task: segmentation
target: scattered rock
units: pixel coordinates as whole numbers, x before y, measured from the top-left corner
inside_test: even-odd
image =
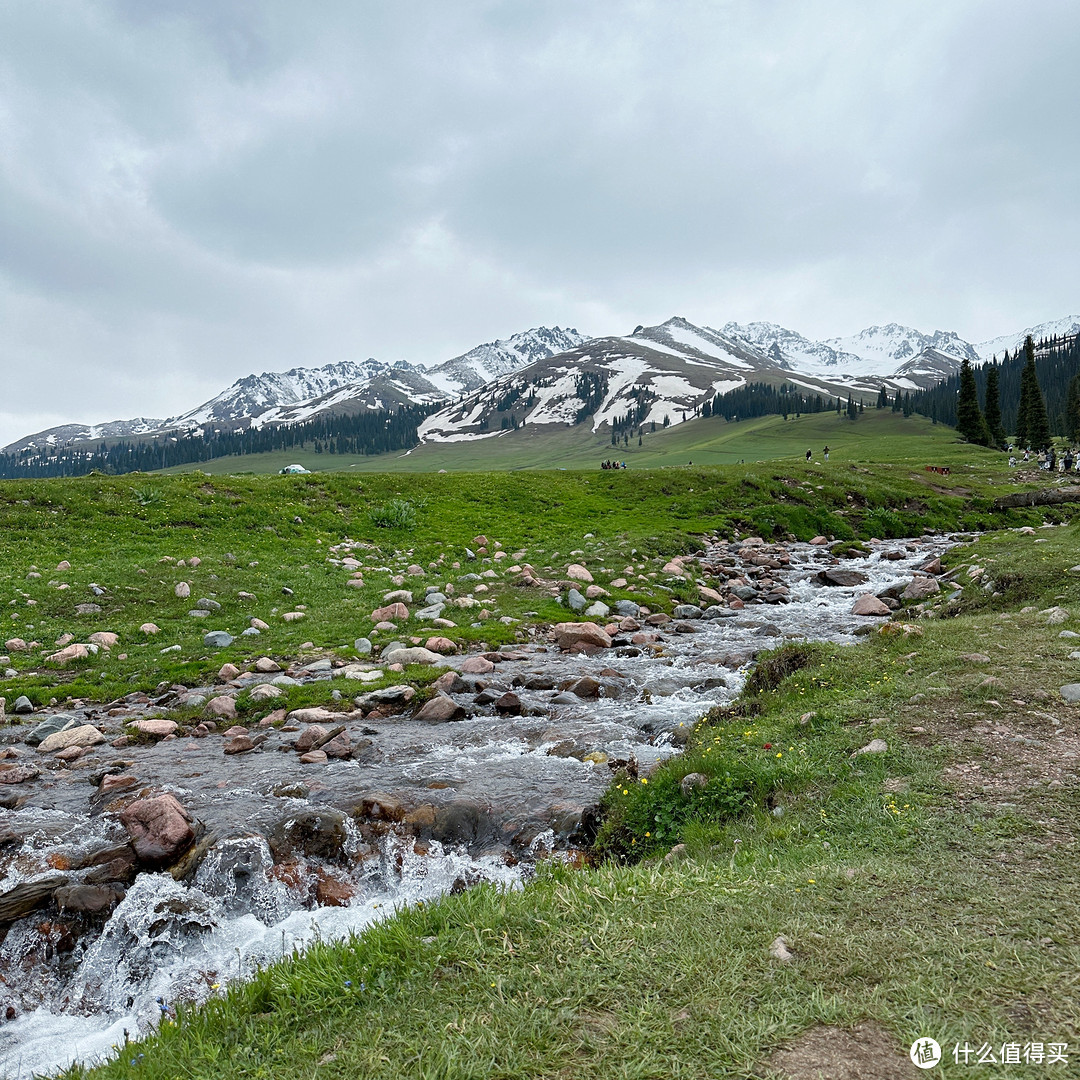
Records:
[[[884,739],[876,738],[864,746],[854,751],[853,756],[865,754],[887,753],[888,747],[887,743]]]
[[[960,655],[960,659],[973,664],[987,664],[992,662],[991,657],[985,654],[979,653],[965,653]]]
[[[261,684],[252,689],[249,696],[252,701],[259,702],[263,702],[275,699],[283,695],[282,689],[271,684]]]
[[[1080,703],[1080,683],[1064,684],[1060,689],[1061,696],[1067,701],[1071,703]]]
[[[494,663],[481,656],[470,656],[461,664],[461,672],[469,674],[487,674],[494,670]]]
[[[86,644],[71,644],[45,658],[45,662],[53,666],[64,667],[75,661],[87,659],[90,654]]]
[[[178,582],[174,588],[174,593],[177,598],[186,599],[190,597],[191,593],[190,585],[186,582]]]
[[[118,644],[119,638],[116,633],[100,631],[92,634],[87,639],[89,643],[95,644],[108,651],[114,646]]]
[[[384,663],[391,664],[399,663],[403,665],[416,664],[425,665],[442,664],[443,660],[441,655],[426,648],[421,647],[398,648],[389,653],[384,651],[380,658]]]
[[[571,564],[566,568],[567,577],[573,580],[580,581],[588,583],[592,583],[594,579],[593,576],[587,568],[579,564]]]
[[[218,630],[209,632],[203,636],[203,642],[207,647],[216,648],[224,648],[233,644],[234,639],[232,635],[225,631]]]
[[[409,619],[409,611],[405,604],[400,602],[396,602],[386,606],[375,609],[370,613],[371,620],[376,623],[400,621]]]
[[[456,644],[448,638],[441,636],[434,636],[427,639],[425,646],[426,649],[434,653],[442,655],[455,655],[458,651]]]
[[[301,611],[292,611],[283,613],[281,617],[284,622],[291,623],[300,621],[306,618],[306,613]]]
[[[157,625],[151,622],[146,622],[139,627],[139,631],[145,635],[152,636],[160,633],[161,631]]]
[[[865,583],[868,579],[867,575],[858,571],[837,569],[824,569],[814,575],[813,580],[822,586],[852,587]]]
[[[1041,614],[1045,616],[1045,621],[1050,625],[1058,625],[1069,620],[1070,614],[1066,609],[1059,606],[1055,606],[1045,610]]]
[[[27,745],[33,747],[37,746],[47,737],[55,733],[72,729],[80,726],[80,721],[68,714],[58,712],[42,721],[30,730],[25,739]],[[15,710],[19,711],[19,701],[16,701]]]
[[[418,711],[415,716],[416,721],[431,723],[439,723],[462,719],[465,715],[465,709],[447,695],[440,692],[428,700]]]
[[[577,646],[583,646],[597,648],[611,648],[611,639],[601,627],[591,622],[567,622],[556,624],[552,629],[560,649],[569,650]]]
[[[225,719],[235,719],[237,715],[236,704],[234,698],[228,695],[219,695],[207,701],[205,708],[208,713],[212,716]]]
[[[771,943],[769,947],[769,954],[775,959],[783,963],[789,963],[795,959],[794,954],[790,951],[788,943],[782,935],[778,935]]]
[[[851,609],[851,614],[862,616],[873,616],[890,615],[890,610],[886,604],[869,593],[864,593],[857,598]]]
[[[706,787],[708,783],[708,777],[704,774],[698,772],[694,772],[685,775],[680,782],[680,788],[683,796],[689,798],[693,790]]]
[[[158,738],[162,738],[176,733],[178,726],[175,721],[161,718],[135,720],[130,726],[143,734]]]
[[[941,586],[937,579],[929,576],[916,576],[907,586],[899,596],[904,600],[922,600],[941,592]]]
[[[62,730],[49,735],[41,741],[37,748],[38,752],[43,754],[65,749],[72,746],[79,747],[87,747],[97,745],[106,741],[100,730],[92,725],[84,725]]]
[[[152,867],[163,867],[173,863],[190,845],[195,837],[191,817],[173,795],[165,794],[157,797],[137,800],[120,812],[120,821],[131,839],[132,845],[140,862]]]

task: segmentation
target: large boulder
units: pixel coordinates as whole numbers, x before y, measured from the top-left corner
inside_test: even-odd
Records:
[[[47,737],[57,732],[69,730],[80,726],[80,721],[70,714],[62,713],[57,713],[40,722],[28,733],[25,739],[26,744],[32,747],[37,746]]]
[[[812,579],[817,583],[825,586],[852,587],[867,582],[868,576],[858,571],[828,568],[820,571]]]
[[[440,723],[460,719],[465,716],[465,709],[446,694],[438,693],[427,701],[418,711],[415,716],[416,721],[431,723]]]
[[[407,620],[409,617],[409,611],[405,604],[400,602],[396,602],[386,606],[375,609],[371,612],[370,617],[373,622],[378,623],[388,621],[396,621]]]
[[[85,644],[76,643],[69,645],[46,657],[45,662],[53,666],[64,667],[78,660],[88,659],[90,652]]]
[[[900,598],[906,600],[921,600],[940,593],[941,587],[937,579],[929,576],[916,576],[903,591]]]
[[[611,644],[611,639],[603,628],[592,622],[568,622],[557,624],[552,628],[560,649],[567,650],[580,646],[599,648],[609,648]]]
[[[137,800],[126,807],[120,814],[120,821],[131,839],[132,845],[140,862],[151,867],[165,867],[176,861],[192,843],[195,837],[191,817],[173,795],[165,794],[157,797]]]
[[[870,593],[864,593],[857,598],[851,609],[851,614],[863,616],[886,616],[890,614],[890,609],[886,604]]]
[[[48,753],[73,747],[89,747],[105,742],[105,737],[100,730],[92,725],[87,724],[53,733],[42,740],[37,749],[39,753]]]

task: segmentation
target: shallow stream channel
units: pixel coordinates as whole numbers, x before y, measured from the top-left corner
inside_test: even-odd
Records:
[[[861,593],[894,600],[905,587],[941,572],[934,560],[959,538],[930,536],[868,544],[870,553],[837,559],[826,546],[743,542],[710,546],[688,572],[710,571],[721,581],[765,572],[772,586],[734,607],[681,608],[674,619],[624,623],[606,648],[567,653],[549,636],[478,658],[448,655],[443,685],[464,716],[442,722],[423,722],[409,702],[388,700],[345,714],[348,756],[301,764],[294,744],[314,725],[291,718],[243,753],[224,753],[220,733],[111,746],[133,718],[162,715],[160,700],[78,709],[78,724],[99,726],[107,739],[67,762],[49,762],[26,743],[28,724],[0,729],[2,764],[38,772],[0,792],[0,1078],[24,1078],[110,1057],[130,1037],[152,1029],[177,1000],[204,1000],[257,968],[318,940],[344,937],[405,906],[483,881],[519,888],[541,858],[569,858],[595,835],[597,802],[619,768],[642,774],[677,751],[698,717],[738,696],[757,654],[789,640],[853,643],[888,617],[851,612]],[[195,836],[181,860],[159,870],[136,854],[119,815],[125,804],[171,794],[189,818]],[[326,663],[288,668],[296,680],[334,679],[346,703],[364,688]]]

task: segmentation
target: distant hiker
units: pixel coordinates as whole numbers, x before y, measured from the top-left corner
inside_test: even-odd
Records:
[[[823,450],[824,460],[827,461],[829,460],[830,448],[826,445]]]
[[[1009,460],[1009,467],[1015,467],[1017,463],[1016,459],[1014,455],[1010,455]]]
[[[812,455],[812,449],[807,449],[805,457],[807,462],[810,462]]]

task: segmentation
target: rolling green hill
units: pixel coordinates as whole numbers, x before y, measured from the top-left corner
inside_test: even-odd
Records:
[[[411,472],[515,470],[545,468],[591,469],[610,457],[626,462],[629,468],[650,468],[681,465],[718,465],[789,458],[803,460],[809,447],[818,461],[825,445],[831,446],[832,460],[868,462],[921,461],[926,464],[953,465],[980,460],[1001,460],[998,453],[959,442],[954,430],[915,415],[907,418],[891,411],[870,409],[855,421],[830,413],[803,416],[799,419],[770,416],[730,424],[719,418],[696,419],[645,436],[642,445],[612,447],[608,437],[591,433],[587,424],[552,430],[527,427],[471,442],[426,444],[409,451],[366,457],[320,454],[307,450],[222,458],[196,466],[210,474],[273,473],[294,462],[315,471]],[[166,472],[191,471],[195,466],[182,466]]]

